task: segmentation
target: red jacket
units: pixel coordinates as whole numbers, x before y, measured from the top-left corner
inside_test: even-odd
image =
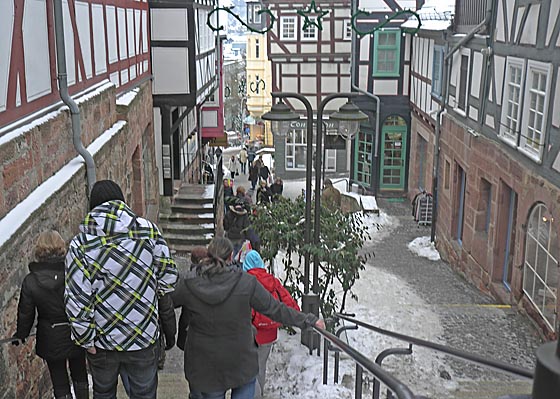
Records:
[[[269,273],[263,268],[253,268],[246,272],[253,275],[254,275],[261,284],[264,287],[278,300],[282,302],[287,306],[299,311],[300,309],[296,301],[292,298],[290,294],[284,287],[279,280]],[[281,324],[276,322],[261,314],[253,310],[252,313],[253,320],[252,322],[257,330],[256,340],[259,345],[275,342],[277,339],[277,331]]]

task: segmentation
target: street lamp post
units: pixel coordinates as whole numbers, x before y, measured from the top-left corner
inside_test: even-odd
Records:
[[[275,121],[280,123],[299,119],[299,115],[291,111],[281,100],[288,98],[295,98],[304,104],[307,114],[307,145],[305,207],[305,224],[304,245],[309,245],[311,241],[311,201],[313,138],[313,113],[311,105],[305,97],[297,93],[283,92],[272,93],[273,98],[278,98],[280,102],[272,106],[271,110],[263,115],[261,119]],[[356,93],[338,93],[329,95],[322,100],[318,107],[315,142],[316,146],[315,153],[315,197],[314,201],[315,207],[314,220],[315,226],[313,243],[318,244],[320,240],[320,209],[322,146],[323,113],[327,104],[335,98],[345,98],[349,100],[360,95]],[[310,277],[310,257],[308,251],[304,255],[304,294],[302,300],[302,311],[309,312],[319,315],[319,260],[317,256],[314,257],[312,286],[312,294],[309,289]],[[330,118],[340,121],[346,135],[356,133],[348,131],[352,129],[358,130],[359,122],[368,119],[367,115],[363,113],[354,105],[349,102]],[[284,123],[283,133],[287,133],[287,127]],[[311,343],[307,343],[311,347],[315,346]]]

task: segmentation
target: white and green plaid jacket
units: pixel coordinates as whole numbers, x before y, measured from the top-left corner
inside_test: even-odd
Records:
[[[77,345],[87,348],[94,346],[107,350],[128,351],[143,349],[156,342],[159,333],[157,301],[159,297],[174,290],[178,274],[176,265],[170,256],[169,249],[156,225],[135,215],[123,201],[111,201],[99,205],[90,212],[80,226],[80,233],[71,241],[66,260],[66,281],[65,294],[66,312],[71,324],[72,337]]]

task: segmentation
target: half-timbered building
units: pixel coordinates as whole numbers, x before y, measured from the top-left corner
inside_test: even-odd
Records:
[[[88,191],[93,181],[110,178],[121,185],[127,202],[138,214],[156,220],[159,208],[154,145],[149,55],[148,6],[147,1],[111,0],[2,0],[0,4],[0,153],[0,289],[0,337],[11,337],[15,331],[19,289],[33,256],[37,233],[56,228],[67,241],[75,234],[88,209]],[[34,355],[34,338],[30,337],[26,344],[17,348],[5,344],[0,349],[0,398],[37,398],[52,397],[51,384],[47,368],[43,361]],[[65,92],[66,80],[71,100],[65,97],[65,103],[71,106],[73,118],[60,98]]]
[[[437,245],[443,255],[482,289],[493,293],[507,303],[521,302],[547,332],[558,331],[559,248],[560,148],[560,83],[559,79],[560,57],[560,1],[471,0],[458,1],[449,50],[444,57],[444,64],[449,66],[448,92],[439,140],[438,199],[436,227]]]
[[[213,11],[217,4],[217,0],[150,0],[152,65],[153,79],[154,129],[156,135],[161,186],[163,195],[170,196],[174,194],[174,184],[184,180],[197,182],[200,177],[200,159],[203,144],[223,133],[223,114],[220,110],[221,100],[218,84],[218,37],[215,29],[219,27],[217,13]]]

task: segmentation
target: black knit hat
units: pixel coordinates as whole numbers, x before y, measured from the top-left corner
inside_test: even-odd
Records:
[[[102,180],[96,182],[93,187],[90,196],[90,210],[105,202],[113,200],[119,200],[124,202],[124,196],[120,187],[118,184],[111,180]]]

